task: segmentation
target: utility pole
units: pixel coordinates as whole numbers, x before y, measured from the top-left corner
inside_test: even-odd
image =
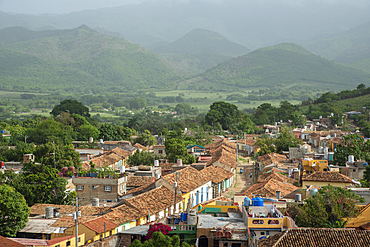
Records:
[[[175,189],[175,193],[174,208],[174,213],[176,213],[176,204],[177,190],[177,184],[178,174],[180,173],[176,172],[175,175],[175,184],[174,182]]]
[[[75,231],[75,246],[78,247],[78,198],[76,195],[76,209],[75,214],[76,220],[75,224],[76,222]]]
[[[238,162],[238,132],[237,134],[236,147],[236,162]]]
[[[104,222],[104,231],[103,240],[106,236],[106,222]]]

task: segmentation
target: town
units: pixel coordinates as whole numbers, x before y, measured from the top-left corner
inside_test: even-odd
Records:
[[[69,101],[56,106],[52,112],[62,109],[51,118],[27,120],[23,123],[26,133],[24,142],[17,142],[14,147],[14,137],[21,132],[10,123],[2,122],[1,148],[0,201],[0,246],[51,246],[55,247],[74,246],[113,246],[117,247],[140,246],[182,246],[219,247],[224,246],[241,247],[294,246],[298,242],[302,246],[370,246],[370,192],[369,188],[370,170],[368,165],[370,144],[358,128],[343,130],[341,125],[345,122],[349,123],[353,117],[363,115],[365,111],[347,112],[339,116],[330,115],[311,120],[301,114],[296,121],[282,121],[253,127],[257,131],[223,130],[238,117],[233,105],[223,102],[214,103],[205,117],[212,120],[212,126],[219,125],[219,131],[204,131],[200,134],[189,128],[173,130],[157,135],[145,131],[136,135],[131,129],[120,136],[105,140],[91,137],[86,140],[60,144],[67,139],[59,128],[77,123],[88,125],[86,118],[73,112],[76,107],[67,110]],[[217,114],[215,108],[218,104],[222,106]]]

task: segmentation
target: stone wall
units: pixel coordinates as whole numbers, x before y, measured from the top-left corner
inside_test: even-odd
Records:
[[[102,240],[96,241],[86,245],[84,246],[88,247],[120,247],[120,245],[121,235],[116,235],[118,234],[114,235],[113,235]]]

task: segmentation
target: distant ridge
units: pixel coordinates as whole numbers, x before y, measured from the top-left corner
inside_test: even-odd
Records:
[[[190,32],[171,43],[164,46],[158,47],[152,50],[157,53],[182,54],[216,54],[233,57],[246,54],[251,51],[246,47],[228,40],[223,36],[215,32],[203,29],[197,28]]]

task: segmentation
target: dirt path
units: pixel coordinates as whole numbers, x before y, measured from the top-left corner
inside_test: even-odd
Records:
[[[238,163],[237,168],[236,181],[235,186],[229,189],[224,195],[224,196],[228,198],[232,198],[234,193],[235,194],[242,193],[252,185],[252,179],[250,175],[251,175],[253,167],[253,164],[250,159],[246,158],[244,163],[241,159]],[[242,173],[241,171],[242,168]]]

